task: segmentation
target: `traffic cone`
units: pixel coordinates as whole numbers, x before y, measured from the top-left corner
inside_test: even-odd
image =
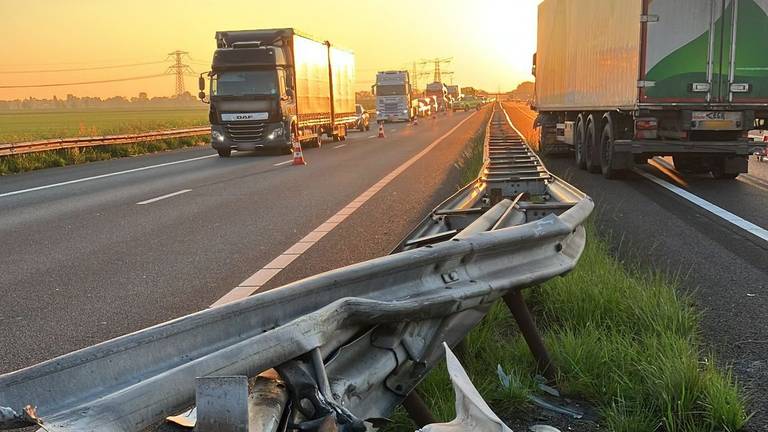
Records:
[[[383,123],[379,123],[378,136],[378,138],[385,138],[384,128],[384,124]]]
[[[297,165],[307,165],[307,162],[304,160],[303,153],[300,142],[298,140],[293,143],[293,154],[294,156],[292,165],[296,166]]]
[[[419,122],[418,124],[418,117],[414,117],[413,122],[412,121],[413,126],[418,126]]]

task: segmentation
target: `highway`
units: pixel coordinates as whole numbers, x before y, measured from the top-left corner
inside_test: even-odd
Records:
[[[377,139],[374,132],[355,132],[343,143],[326,142],[321,149],[304,149],[308,166],[290,166],[290,156],[236,153],[229,159],[219,159],[211,148],[204,147],[46,170],[5,177],[0,185],[0,254],[1,342],[0,373],[11,371],[77,349],[211,306],[314,274],[388,253],[434,206],[459,187],[458,164],[467,142],[487,121],[488,110],[478,113],[457,113],[424,120],[418,125],[386,124],[386,139]]]
[[[545,162],[549,170],[592,196],[596,204],[596,224],[611,241],[618,257],[632,265],[639,265],[666,273],[677,280],[683,289],[691,293],[703,315],[703,340],[721,362],[732,366],[739,384],[751,395],[768,395],[768,322],[763,318],[768,307],[768,238],[764,237],[768,228],[768,164],[750,160],[750,175],[742,175],[731,181],[715,180],[707,176],[686,176],[675,171],[671,161],[664,159],[643,166],[623,180],[606,180],[602,176],[577,169],[571,158],[548,157]],[[516,127],[526,134],[530,133],[534,114],[522,105],[505,104]],[[768,425],[765,397],[750,397],[750,408],[755,413],[750,425]],[[652,181],[645,174],[683,190],[704,201],[697,204]],[[750,233],[735,216],[763,230]]]

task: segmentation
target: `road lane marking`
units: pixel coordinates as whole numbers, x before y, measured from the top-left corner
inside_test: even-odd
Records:
[[[136,203],[138,205],[144,205],[152,203],[166,199],[172,197],[186,193],[191,191],[191,189],[185,189],[175,192],[171,193],[154,198],[143,201]]]
[[[280,166],[285,165],[291,163],[292,163],[293,160],[287,160],[282,162],[273,164],[273,166]]]
[[[4,193],[0,193],[0,198],[53,188],[79,183],[89,181],[121,175],[148,170],[179,164],[191,162],[219,156],[215,154],[205,156],[153,165],[132,169],[83,178],[57,183]]]
[[[345,144],[339,144],[341,145],[337,145],[332,148],[336,149],[341,148],[347,145]]]
[[[334,229],[389,183],[415,163],[460,127],[467,121],[473,117],[474,113],[462,119],[459,123],[408,160],[381,179],[293,245],[261,269],[245,280],[211,305],[211,307],[216,307],[242,299],[251,295],[265,285],[282,271],[285,267],[304,253],[323,237]]]
[[[656,177],[639,169],[635,169],[636,173],[677,195],[697,206],[746,231],[754,235],[763,240],[768,241],[768,230],[767,230],[731,213],[726,210],[711,203],[685,190],[666,181]]]

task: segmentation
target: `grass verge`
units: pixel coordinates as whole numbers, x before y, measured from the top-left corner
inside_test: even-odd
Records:
[[[588,401],[597,408],[600,424],[607,430],[618,432],[664,431],[668,432],[737,431],[743,427],[748,418],[739,388],[729,369],[718,367],[712,356],[704,350],[699,337],[700,316],[692,306],[692,300],[679,289],[676,280],[661,274],[625,266],[612,256],[608,242],[599,236],[593,224],[587,224],[588,243],[577,268],[565,277],[554,279],[538,287],[527,290],[527,298],[554,361],[559,369],[557,385],[564,395]],[[500,417],[510,420],[530,411],[528,396],[536,392],[534,362],[511,316],[503,304],[497,303],[482,322],[467,337],[463,364],[474,384]],[[445,366],[441,365],[433,370],[418,389],[438,419],[449,422],[454,416],[454,396]],[[412,431],[417,429],[400,408],[385,431],[389,432]],[[502,388],[496,370],[498,364],[512,376],[510,388]],[[470,161],[462,165],[472,179],[479,168]],[[476,136],[466,154],[470,160],[476,152]]]
[[[111,145],[58,150],[0,157],[0,175],[5,175],[46,168],[70,165],[116,158],[131,156],[195,146],[204,145],[209,141],[209,137],[205,136],[175,138],[131,144]]]

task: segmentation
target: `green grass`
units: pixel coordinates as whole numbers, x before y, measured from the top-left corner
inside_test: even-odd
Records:
[[[119,145],[110,145],[77,149],[68,149],[0,157],[0,175],[5,175],[46,168],[77,164],[130,156],[194,146],[203,145],[209,141],[210,137],[206,136],[199,136],[195,137],[175,138],[133,144]]]
[[[558,368],[557,386],[564,395],[588,401],[596,407],[600,417],[599,422],[614,432],[707,432],[740,430],[748,419],[742,394],[730,370],[719,365],[703,346],[699,336],[700,317],[690,297],[681,290],[675,278],[620,263],[611,253],[608,241],[599,236],[593,224],[587,223],[588,242],[577,268],[566,276],[527,290],[527,301],[534,314],[554,362]],[[509,418],[529,408],[528,396],[536,392],[534,361],[511,316],[503,303],[497,302],[484,320],[466,337],[466,352],[460,357],[468,374],[480,392],[501,418]],[[454,395],[444,363],[436,367],[419,386],[418,390],[440,421],[450,421],[454,416]],[[480,165],[471,161],[477,157],[477,145],[482,146],[481,132],[470,142],[463,165],[465,179],[474,179]],[[401,408],[393,416],[393,423],[383,430],[389,432],[412,431],[416,428]],[[513,376],[510,389],[503,389],[496,372],[497,364]]]
[[[121,110],[76,110],[36,111],[0,111],[0,142],[14,142],[82,136],[91,136],[141,132],[164,129],[168,129],[208,125],[208,109],[193,108],[171,108],[167,109]]]
[[[208,109],[190,108],[162,108],[139,110],[89,110],[69,111],[65,110],[47,111],[22,111],[0,112],[0,142],[14,142],[83,136],[98,136],[200,126],[208,125]],[[127,145],[113,145],[88,148],[60,150],[0,157],[0,175],[4,175],[39,169],[136,155],[198,145],[209,140],[206,136],[179,138]]]

